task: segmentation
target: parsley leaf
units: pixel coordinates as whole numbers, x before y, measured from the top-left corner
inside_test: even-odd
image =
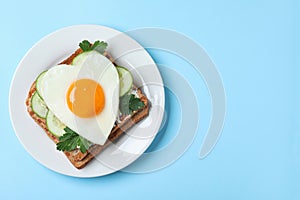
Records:
[[[142,101],[133,94],[127,94],[120,98],[120,103],[119,108],[122,114],[128,115],[132,114],[132,112],[140,109],[144,106],[145,106],[144,102]]]
[[[57,150],[62,151],[71,151],[75,149],[79,146],[80,151],[83,153],[85,153],[91,144],[92,143],[82,137],[72,130],[69,128],[67,127],[64,129],[65,133],[60,137],[59,138],[59,142],[56,144]]]
[[[120,98],[119,107],[120,110],[122,114],[128,115],[132,113],[131,109],[130,111],[129,105],[130,95],[124,95],[124,96]]]
[[[101,54],[103,54],[105,51],[107,47],[107,43],[102,41],[100,42],[101,41],[97,41],[93,44],[92,49],[93,50],[94,50],[100,53]]]
[[[100,40],[95,41],[94,44],[91,44],[88,40],[84,40],[79,44],[80,48],[84,51],[82,52],[90,51],[94,50],[100,53],[101,54],[103,54],[105,51],[107,47],[107,43],[103,41],[98,41]]]
[[[85,51],[89,51],[91,48],[91,43],[89,41],[85,40],[83,40],[79,45],[82,50]]]
[[[144,102],[142,101],[138,98],[137,98],[133,95],[132,94],[129,102],[129,108],[133,111],[138,110],[144,106]]]

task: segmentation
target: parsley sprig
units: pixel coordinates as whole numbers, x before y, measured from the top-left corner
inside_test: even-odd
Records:
[[[133,111],[136,111],[140,109],[145,106],[144,102],[142,101],[133,94],[127,94],[120,98],[120,101],[119,108],[122,114],[128,115],[132,114]]]
[[[78,146],[82,153],[85,153],[91,144],[89,141],[82,137],[72,130],[70,128],[66,127],[67,128],[64,128],[65,133],[60,137],[59,138],[59,142],[56,144],[57,150],[62,151],[70,151],[75,150]]]
[[[107,47],[107,43],[103,41],[98,41],[100,40],[95,41],[92,45],[88,40],[83,40],[79,45],[80,47],[83,51],[84,52],[90,51],[94,50],[102,54],[104,53]]]

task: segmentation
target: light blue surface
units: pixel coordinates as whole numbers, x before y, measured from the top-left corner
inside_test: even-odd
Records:
[[[189,2],[133,1],[129,3],[118,1],[46,1],[11,1],[2,2],[0,15],[1,33],[1,77],[0,92],[1,111],[0,142],[1,149],[0,182],[0,199],[148,199],[181,199],[186,197],[194,199],[300,199],[300,142],[299,71],[299,24],[299,5],[296,0],[276,1],[199,1]],[[143,27],[157,27],[175,30],[193,39],[206,50],[216,65],[223,79],[227,97],[227,112],[225,125],[221,138],[212,153],[202,161],[197,158],[210,118],[210,107],[209,95],[201,77],[196,75],[190,67],[174,55],[154,50],[149,51],[156,61],[170,66],[187,78],[194,89],[200,106],[200,125],[197,136],[191,146],[182,157],[170,166],[152,173],[135,175],[119,172],[108,176],[92,179],[82,179],[67,177],[53,172],[40,165],[26,152],[16,137],[10,122],[8,108],[8,97],[10,82],[17,64],[31,46],[42,37],[56,29],[71,25],[84,23],[105,25],[123,31]],[[175,136],[180,109],[174,95],[167,90],[167,101],[173,113],[162,139],[155,148],[161,148]]]

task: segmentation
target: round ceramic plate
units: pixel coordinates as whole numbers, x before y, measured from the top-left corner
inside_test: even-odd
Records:
[[[29,154],[40,163],[46,167],[61,174],[78,177],[94,177],[106,175],[122,169],[136,160],[147,148],[150,145],[158,131],[163,117],[165,97],[162,79],[156,65],[145,49],[134,40],[125,34],[113,29],[107,27],[96,25],[78,25],[61,29],[50,34],[35,44],[26,54],[19,64],[13,78],[11,85],[9,103],[11,120],[16,134],[22,144]],[[31,85],[40,73],[63,60],[79,48],[78,44],[85,39],[91,41],[102,40],[108,42],[108,51],[116,61],[117,64],[122,65],[131,70],[134,77],[134,84],[141,88],[150,101],[151,105],[149,116],[137,124],[124,134],[116,143],[112,144],[102,152],[85,167],[80,170],[76,169],[69,161],[62,152],[57,151],[54,143],[48,137],[45,133],[33,120],[27,112],[25,102]]]

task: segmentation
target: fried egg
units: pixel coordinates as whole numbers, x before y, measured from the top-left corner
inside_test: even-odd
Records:
[[[68,127],[93,143],[103,145],[107,139],[112,129],[118,113],[119,97],[119,79],[117,70],[111,61],[101,54],[95,51],[85,52],[84,54],[75,65],[58,65],[49,69],[40,81],[40,94],[48,107],[60,121]]]

